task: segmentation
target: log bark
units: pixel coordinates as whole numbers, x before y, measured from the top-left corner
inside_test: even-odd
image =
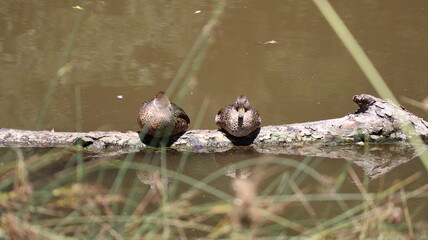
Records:
[[[398,117],[403,116],[412,123],[418,135],[426,142],[428,138],[428,123],[403,108],[392,103],[366,94],[353,96],[353,100],[360,108],[355,112],[340,118],[325,120],[321,121],[262,127],[252,136],[245,138],[234,138],[219,130],[191,130],[182,135],[170,147],[175,149],[192,152],[222,152],[230,149],[235,145],[246,145],[250,143],[258,152],[274,152],[294,154],[301,153],[305,147],[314,145],[321,146],[341,146],[354,143],[386,143],[407,141],[408,137],[401,131]],[[141,150],[147,147],[141,140],[137,132],[69,132],[39,131],[33,131],[1,128],[0,133],[0,147],[68,147],[79,145],[87,149],[116,149]]]

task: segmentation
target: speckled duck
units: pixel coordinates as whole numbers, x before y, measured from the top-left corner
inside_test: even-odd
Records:
[[[188,129],[190,122],[188,115],[184,111],[184,110],[175,104],[170,102],[170,101],[163,91],[159,91],[156,95],[154,99],[143,103],[139,111],[137,122],[141,128],[141,132],[145,133],[149,135],[159,137],[176,135],[184,132]]]
[[[215,118],[215,121],[218,126],[226,131],[233,136],[238,137],[244,137],[249,135],[259,127],[261,123],[261,119],[257,110],[252,107],[249,102],[246,96],[242,95],[237,97],[236,103],[228,105],[219,110]]]

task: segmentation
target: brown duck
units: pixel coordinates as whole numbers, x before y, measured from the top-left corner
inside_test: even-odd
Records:
[[[237,97],[236,102],[220,109],[215,118],[216,124],[221,128],[225,130],[230,134],[236,137],[243,137],[248,135],[258,128],[259,128],[261,121],[258,111],[256,109],[252,108],[246,96],[242,95]]]
[[[189,118],[182,108],[181,108],[175,104],[170,102],[168,98],[163,91],[158,92],[153,100],[144,102],[139,111],[138,117],[137,121],[142,130],[142,132],[152,136],[162,137],[163,136],[170,136],[178,134],[184,132],[188,129],[190,122]]]

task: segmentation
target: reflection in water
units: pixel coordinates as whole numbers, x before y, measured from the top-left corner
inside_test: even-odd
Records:
[[[217,166],[223,170],[225,176],[238,179],[248,179],[252,176],[253,166],[246,167],[238,166],[239,162],[253,158],[256,158],[260,156],[256,152],[252,147],[245,147],[241,148],[234,148],[226,152],[214,154]]]
[[[157,189],[161,191],[167,191],[169,187],[173,180],[171,177],[161,177],[161,175],[159,171],[155,171],[151,172],[147,171],[137,171],[136,173],[138,178],[141,182],[142,183],[146,185],[149,185],[151,189]]]
[[[242,179],[246,179],[250,178],[252,174],[251,170],[252,169],[248,167],[238,168],[232,164],[228,166],[227,166],[224,168],[226,172],[225,175],[230,177],[233,178]]]
[[[274,153],[281,154],[293,154],[298,155],[319,157],[343,159],[348,161],[364,169],[366,175],[372,179],[379,178],[400,165],[418,157],[419,153],[415,152],[414,148],[410,144],[404,143],[395,143],[393,144],[385,144],[381,145],[377,144],[361,146],[357,145],[333,146],[321,146],[318,144],[311,144],[300,146],[289,145],[279,146]],[[261,153],[272,153],[272,148],[265,150],[262,148],[257,147],[257,151]]]

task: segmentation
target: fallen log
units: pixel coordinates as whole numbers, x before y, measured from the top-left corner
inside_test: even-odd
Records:
[[[234,138],[219,130],[191,130],[182,135],[170,147],[181,151],[198,152],[222,152],[231,148],[235,145],[247,145],[251,143],[258,152],[276,152],[294,154],[305,146],[316,144],[320,146],[335,146],[355,143],[362,144],[366,142],[375,143],[405,142],[409,138],[400,129],[399,115],[403,117],[408,121],[412,123],[417,133],[424,141],[428,141],[428,123],[403,108],[392,103],[366,94],[353,96],[353,100],[360,107],[357,111],[340,118],[325,120],[321,121],[262,127],[252,136],[245,138]],[[77,145],[82,146],[87,149],[110,150],[118,149],[141,150],[147,147],[141,140],[137,132],[69,132],[39,131],[33,131],[1,128],[0,133],[0,147],[69,147]]]

